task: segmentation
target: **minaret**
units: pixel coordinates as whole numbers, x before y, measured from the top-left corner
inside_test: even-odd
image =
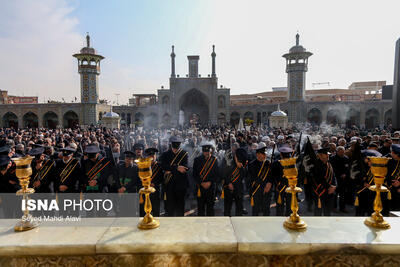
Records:
[[[216,77],[216,64],[215,59],[216,55],[215,50],[215,45],[212,46],[213,52],[211,53],[212,61],[212,75],[210,76],[215,77]]]
[[[171,78],[175,78],[176,77],[175,72],[175,60],[174,45],[172,45],[172,52],[170,56],[171,56]]]
[[[392,123],[393,129],[398,130],[400,129],[400,38],[396,41],[395,50],[395,55],[394,74],[392,100]]]
[[[72,55],[78,59],[78,71],[81,77],[81,103],[99,103],[99,97],[98,76],[100,73],[100,61],[105,58],[98,54],[94,48],[90,47],[90,37],[88,32],[86,38],[87,45],[80,50],[80,53]]]
[[[72,55],[78,60],[78,71],[81,77],[80,81],[81,87],[81,103],[86,104],[84,107],[84,116],[81,123],[88,125],[97,123],[98,118],[97,109],[97,105],[95,105],[99,103],[99,91],[98,76],[100,73],[100,61],[104,59],[104,57],[98,54],[94,48],[90,47],[90,37],[87,32],[86,41],[86,47],[81,48],[80,53]]]
[[[288,116],[289,122],[304,122],[306,119],[302,110],[303,104],[305,100],[306,73],[308,69],[308,59],[313,53],[308,52],[304,47],[300,45],[299,40],[300,36],[296,33],[296,45],[291,48],[288,53],[283,55],[286,60],[286,71],[288,74],[287,87],[288,92],[289,112]]]

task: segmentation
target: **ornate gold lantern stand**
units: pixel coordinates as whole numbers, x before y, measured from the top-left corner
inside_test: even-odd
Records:
[[[151,184],[151,179],[152,173],[151,166],[152,158],[141,158],[134,161],[138,164],[139,170],[139,176],[141,180],[144,187],[140,189],[139,193],[145,195],[144,210],[146,214],[143,218],[138,224],[138,228],[143,230],[152,229],[159,227],[159,221],[155,220],[153,216],[151,215],[152,207],[149,195],[155,192],[155,188],[150,186]]]
[[[368,226],[380,229],[389,229],[390,227],[389,223],[383,219],[381,212],[383,208],[382,205],[381,192],[388,192],[388,189],[384,186],[382,186],[387,173],[387,163],[389,160],[389,158],[373,157],[368,157],[371,163],[371,171],[374,177],[374,181],[375,185],[369,187],[369,189],[376,192],[376,196],[373,205],[374,213],[368,218],[363,222]]]
[[[20,185],[21,189],[16,192],[16,195],[22,195],[25,204],[24,213],[20,220],[14,228],[14,230],[19,232],[24,231],[30,230],[38,226],[38,223],[34,221],[32,216],[29,212],[27,206],[27,202],[29,199],[28,195],[33,193],[36,191],[32,188],[29,188],[29,181],[32,174],[32,170],[30,165],[33,158],[34,157],[28,156],[20,158],[15,158],[11,159],[16,163],[16,175],[19,180]]]
[[[291,206],[292,214],[286,220],[283,224],[286,228],[293,230],[302,230],[306,229],[307,225],[300,217],[297,212],[299,208],[296,194],[303,191],[301,188],[297,187],[297,180],[298,172],[296,167],[296,163],[297,157],[292,157],[294,158],[283,159],[279,161],[283,168],[284,176],[288,179],[289,187],[284,191],[287,193],[292,194],[291,199]]]

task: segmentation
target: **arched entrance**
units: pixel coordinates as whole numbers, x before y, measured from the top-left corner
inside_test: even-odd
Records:
[[[144,115],[141,113],[139,112],[135,114],[135,120],[134,122],[136,126],[143,126],[144,120]]]
[[[254,116],[253,112],[249,111],[247,111],[244,115],[243,122],[248,126],[252,125],[254,122]]]
[[[226,117],[224,113],[219,113],[218,115],[217,122],[218,120],[218,125],[220,125],[226,123]]]
[[[198,123],[203,124],[207,124],[209,121],[209,102],[208,97],[197,89],[192,89],[187,92],[180,98],[179,104],[180,110],[184,111],[184,124],[188,124],[191,117],[195,114],[198,116]]]
[[[55,129],[59,123],[57,114],[51,111],[50,111],[46,113],[45,113],[43,117],[43,124],[45,128]]]
[[[334,125],[336,125],[342,123],[340,116],[340,111],[337,109],[331,109],[333,110],[329,110],[327,114],[327,124]]]
[[[157,128],[158,124],[158,118],[157,114],[153,113],[150,113],[149,116],[146,116],[145,121],[145,126],[148,127],[153,128]]]
[[[170,126],[171,120],[171,116],[167,113],[165,113],[162,118],[162,125],[166,127],[169,126]]]
[[[2,119],[3,121],[3,127],[12,128],[17,129],[18,127],[18,118],[15,114],[11,112],[7,112],[3,117]]]
[[[360,122],[360,112],[352,108],[347,112],[346,117],[346,127],[351,128],[349,127],[355,126],[353,125],[359,126]]]
[[[384,118],[384,122],[386,126],[388,126],[392,124],[392,109],[389,109],[389,110],[385,112]]]
[[[63,117],[63,124],[65,128],[74,128],[78,126],[79,126],[79,118],[77,114],[73,111],[69,111],[65,113]]]
[[[373,109],[369,109],[366,113],[365,120],[365,125],[366,129],[371,129],[375,128],[379,126],[379,113],[376,109],[372,108]]]
[[[233,126],[235,126],[239,124],[240,118],[240,114],[237,112],[235,111],[231,113],[230,120],[230,124]]]
[[[308,112],[307,117],[308,122],[314,125],[320,125],[322,121],[322,115],[321,111],[317,108],[313,108]]]
[[[23,124],[25,128],[38,128],[38,117],[35,113],[31,112],[27,112],[23,117]]]

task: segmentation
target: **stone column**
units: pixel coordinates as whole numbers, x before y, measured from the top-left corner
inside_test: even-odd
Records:
[[[399,108],[400,102],[400,38],[399,38],[396,43],[395,54],[394,76],[393,88],[392,109],[392,124],[394,129],[399,129],[400,127],[400,106]]]
[[[37,111],[38,121],[38,127],[40,128],[44,127],[43,124],[43,113],[40,107]]]
[[[365,107],[363,104],[360,109],[360,128],[364,128],[365,126],[365,114],[366,116],[365,111],[366,113]]]
[[[19,113],[17,114],[18,118],[18,128],[23,128],[24,127],[23,122],[23,114],[21,113]]]

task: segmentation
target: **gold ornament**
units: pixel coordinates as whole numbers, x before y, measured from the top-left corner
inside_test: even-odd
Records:
[[[369,187],[369,189],[376,192],[376,196],[373,205],[374,213],[363,222],[368,226],[381,229],[389,229],[390,227],[389,223],[383,219],[381,212],[383,208],[381,198],[381,192],[388,192],[388,190],[385,186],[381,186],[384,182],[385,177],[387,173],[387,163],[389,160],[389,158],[381,157],[368,157],[371,163],[371,172],[374,177],[374,181],[375,185]]]
[[[141,180],[144,187],[140,189],[139,194],[144,194],[145,196],[144,210],[146,214],[143,218],[138,224],[138,228],[143,230],[152,229],[159,227],[159,221],[155,220],[151,214],[152,207],[149,195],[155,192],[155,188],[150,186],[151,184],[152,172],[151,168],[152,158],[141,158],[134,161],[138,164],[139,172],[139,176]]]
[[[293,230],[302,230],[306,229],[307,225],[300,217],[297,212],[299,208],[297,198],[295,193],[303,192],[301,188],[297,187],[297,178],[298,172],[296,167],[296,163],[297,157],[293,157],[291,158],[283,159],[279,161],[283,168],[284,177],[288,179],[289,187],[286,188],[286,193],[292,194],[291,202],[291,206],[292,214],[286,220],[283,224],[286,228]]]

